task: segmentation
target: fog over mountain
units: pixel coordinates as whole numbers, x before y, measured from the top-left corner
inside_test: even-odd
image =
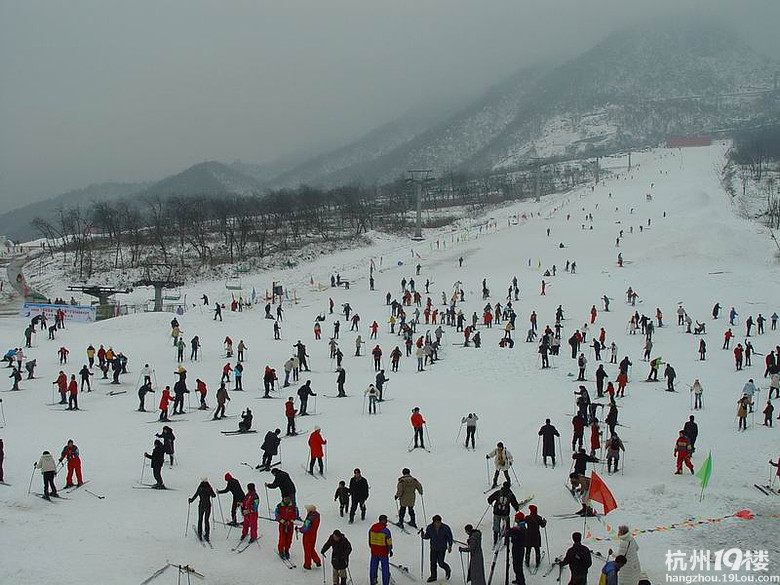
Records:
[[[159,180],[194,164],[210,160],[266,163],[300,151],[325,152],[346,144],[424,104],[463,105],[526,66],[574,57],[619,27],[679,11],[679,2],[668,0],[645,3],[612,0],[539,2],[446,0],[375,2],[301,0],[296,2],[210,2],[203,0],[140,1],[129,3],[79,0],[65,3],[2,2],[0,44],[0,199],[5,210],[98,182],[143,182]],[[685,10],[716,15],[739,30],[759,52],[776,56],[779,42],[771,27],[780,20],[780,6],[771,0],[723,1],[686,2]]]

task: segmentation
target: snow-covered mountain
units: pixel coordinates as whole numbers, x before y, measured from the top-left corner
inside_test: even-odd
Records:
[[[302,182],[329,185],[353,181],[390,182],[411,168],[432,168],[438,174],[453,170],[479,172],[512,169],[532,157],[573,156],[655,142],[673,134],[702,133],[732,128],[760,115],[778,116],[777,94],[738,96],[732,94],[771,89],[777,65],[719,23],[684,20],[639,25],[613,33],[592,49],[563,65],[521,71],[470,106],[432,128],[422,130],[388,152],[361,151],[361,141],[339,151],[317,158],[317,167],[307,164],[280,177],[287,186]],[[344,166],[344,151],[363,152],[350,166]],[[374,141],[383,134],[381,127],[371,134]]]

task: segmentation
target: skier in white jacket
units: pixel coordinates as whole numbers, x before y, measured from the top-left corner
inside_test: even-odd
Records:
[[[511,454],[504,446],[502,442],[498,442],[496,448],[486,455],[487,460],[488,459],[494,458],[495,471],[492,484],[493,488],[497,487],[497,483],[500,471],[504,474],[506,481],[511,483],[509,475],[509,470],[513,462],[513,458]]]

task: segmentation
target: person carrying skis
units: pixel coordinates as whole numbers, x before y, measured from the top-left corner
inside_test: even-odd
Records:
[[[497,544],[502,531],[509,527],[509,516],[512,509],[519,512],[519,504],[515,495],[511,489],[511,485],[509,481],[505,481],[500,489],[491,493],[486,502],[493,507],[493,546]]]
[[[44,490],[43,498],[49,501],[50,497],[59,497],[54,481],[57,471],[57,466],[53,457],[49,451],[44,450],[38,462],[35,463],[34,468],[41,470],[43,482]]]
[[[232,496],[231,511],[231,521],[226,524],[236,527],[239,525],[237,521],[236,512],[242,505],[245,495],[243,490],[239,481],[232,476],[228,471],[224,477],[226,484],[225,488],[221,490],[217,490],[217,494],[225,494],[229,492]]]
[[[241,502],[241,509],[243,517],[242,524],[242,533],[239,541],[245,540],[248,534],[250,537],[249,543],[256,542],[258,535],[258,519],[260,499],[255,487],[255,483],[247,483],[247,492]]]
[[[410,421],[414,431],[414,449],[418,448],[418,440],[419,442],[419,447],[425,449],[424,438],[424,426],[426,422],[420,412],[419,407],[414,407],[410,419]]]
[[[539,515],[537,506],[531,504],[529,507],[529,514],[525,516],[526,535],[525,542],[525,565],[530,566],[531,551],[535,552],[535,565],[537,569],[541,561],[541,529],[546,527],[547,522],[545,518]]]
[[[304,385],[300,387],[297,393],[300,403],[299,416],[308,416],[307,407],[309,396],[317,396],[317,394],[312,391],[311,386],[311,381],[307,380]]]
[[[369,485],[366,479],[362,476],[360,468],[354,468],[353,476],[350,480],[348,490],[351,500],[351,504],[349,512],[349,523],[352,524],[358,507],[361,509],[361,520],[365,520],[366,510],[366,502],[369,496]]]
[[[382,585],[390,585],[391,581],[390,574],[389,558],[393,555],[392,537],[390,531],[387,527],[388,517],[382,513],[378,518],[377,522],[371,526],[368,536],[368,541],[370,550],[369,585],[377,585],[377,576],[378,570],[381,565],[382,577]]]
[[[402,529],[407,509],[409,513],[409,520],[408,524],[414,528],[417,528],[414,507],[416,500],[416,493],[423,495],[423,488],[420,482],[410,474],[410,470],[407,468],[402,469],[402,476],[398,479],[396,492],[394,499],[398,501],[399,505],[399,520],[398,524]]]
[[[151,466],[156,483],[152,487],[155,489],[166,489],[161,473],[164,462],[165,452],[163,442],[158,439],[156,439],[154,443],[154,447],[151,455],[147,452],[144,453],[144,457],[151,460]]]
[[[323,459],[324,453],[323,448],[328,442],[321,435],[321,430],[319,426],[315,426],[313,431],[308,438],[308,444],[310,451],[310,459],[308,473],[313,476],[315,462],[318,464],[320,475],[324,475],[323,468]]]
[[[445,560],[445,555],[452,550],[453,540],[452,532],[449,526],[443,523],[440,515],[437,514],[432,517],[432,521],[424,530],[420,529],[419,534],[423,540],[429,540],[430,546],[429,550],[430,570],[430,576],[426,582],[434,582],[438,580],[438,566],[445,570],[445,579],[449,580],[451,573],[451,569]]]
[[[465,445],[467,449],[470,441],[472,449],[475,449],[475,437],[477,426],[478,416],[474,413],[469,413],[468,416],[462,418],[461,424],[466,424],[466,434]]]
[[[523,557],[531,551],[527,546],[527,532],[526,517],[522,511],[515,513],[515,524],[507,530],[507,534],[512,546],[511,551],[512,567],[515,577],[512,583],[520,585],[525,585],[526,581],[523,571]]]
[[[307,512],[301,527],[297,528],[302,535],[302,543],[304,554],[304,561],[303,568],[310,571],[312,561],[317,567],[321,567],[321,560],[316,551],[316,539],[318,530],[320,523],[320,515],[313,503],[303,506]]]
[[[282,501],[276,506],[274,517],[278,524],[278,541],[277,548],[280,558],[290,560],[290,549],[292,542],[294,531],[294,520],[300,520],[298,509],[289,497],[283,497]]]
[[[210,520],[212,504],[210,499],[217,497],[207,478],[203,477],[196,491],[188,500],[190,504],[194,502],[195,498],[199,500],[198,509],[197,536],[199,540],[204,540],[210,543]],[[203,529],[204,522],[205,524],[205,536]]]
[[[582,538],[582,534],[578,532],[573,532],[572,537],[573,544],[567,551],[564,557],[559,563],[560,568],[568,566],[571,574],[569,585],[585,585],[587,582],[587,574],[592,562],[591,551],[581,543]]]
[[[503,442],[498,442],[495,449],[486,455],[486,459],[494,459],[495,471],[491,488],[496,488],[499,475],[502,471],[507,482],[511,482],[509,474],[509,470],[513,462],[513,458],[511,454],[504,446]]]
[[[323,556],[330,550],[332,550],[331,561],[333,572],[333,585],[347,585],[347,580],[348,576],[347,569],[349,565],[349,557],[352,551],[352,546],[348,539],[338,530],[335,529],[323,546],[320,552]]]
[[[537,434],[542,438],[542,454],[544,466],[547,467],[547,458],[550,457],[552,462],[552,467],[554,468],[556,464],[556,458],[555,437],[560,437],[560,435],[556,428],[552,425],[549,418],[548,418]]]
[[[74,471],[76,476],[78,486],[83,485],[80,456],[78,447],[74,443],[72,439],[68,439],[66,446],[62,450],[59,460],[60,465],[64,459],[67,459],[67,476],[65,488],[69,488],[74,485],[72,481]]]
[[[277,455],[279,446],[281,442],[280,436],[281,429],[277,428],[273,431],[268,431],[265,436],[262,444],[260,448],[263,452],[263,455],[261,465],[257,467],[261,471],[267,471],[271,469],[271,464],[273,457]]]
[[[674,453],[677,459],[675,474],[682,474],[682,466],[684,463],[693,475],[694,473],[694,468],[691,460],[692,448],[690,440],[685,434],[685,431],[681,430],[675,444]]]

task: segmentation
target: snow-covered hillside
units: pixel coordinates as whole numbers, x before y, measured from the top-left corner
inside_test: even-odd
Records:
[[[389,150],[358,149],[363,155],[347,161],[340,155],[350,147],[318,158],[319,167],[304,165],[285,174],[284,179],[289,186],[301,183],[331,185],[357,181],[386,183],[401,177],[409,168],[431,168],[437,176],[452,171],[483,172],[512,170],[536,157],[574,156],[656,144],[671,135],[707,133],[737,127],[754,118],[778,116],[777,100],[761,100],[761,94],[737,95],[741,93],[772,90],[776,63],[755,51],[726,26],[716,22],[682,18],[676,21],[645,22],[613,33],[591,49],[561,65],[530,68],[499,84],[470,106],[431,128],[419,128],[415,134]],[[372,142],[383,136],[381,129],[372,133]]]
[[[306,435],[282,440],[282,466],[296,482],[299,505],[315,503],[323,515],[317,547],[337,528],[352,541],[351,573],[355,584],[368,583],[367,529],[380,513],[395,517],[394,491],[403,466],[424,485],[424,509],[418,501],[418,518],[440,514],[460,541],[465,523],[477,523],[485,510],[486,453],[502,440],[514,455],[518,497],[533,494],[540,513],[548,518],[549,555],[561,555],[583,519],[555,518],[579,509],[564,485],[569,471],[575,364],[564,341],[587,321],[593,304],[599,309],[591,334],[601,329],[633,363],[625,398],[619,400],[620,434],[626,445],[624,472],[610,475],[595,465],[620,504],[605,520],[608,525],[627,524],[636,531],[642,565],[653,583],[664,579],[666,550],[738,548],[769,551],[771,575],[778,574],[777,499],[752,487],[767,482],[769,458],[777,459],[777,430],[760,426],[766,386],[762,356],[743,372],[735,372],[732,352],[720,349],[727,321],[709,316],[714,303],[738,311],[737,341],[745,343],[744,319],[776,312],[780,281],[771,243],[763,228],[737,217],[719,182],[726,144],[705,148],[634,153],[630,173],[625,159],[610,159],[612,177],[598,186],[510,206],[485,218],[475,218],[471,230],[428,232],[424,243],[384,237],[369,247],[341,252],[289,269],[244,276],[243,290],[266,291],[274,280],[297,292],[299,303],[286,303],[281,341],[273,341],[271,320],[263,319],[262,307],[240,313],[227,310],[222,323],[196,301],[205,292],[211,301],[231,301],[222,282],[191,283],[185,291],[194,305],[180,319],[185,339],[200,335],[204,359],[185,363],[191,390],[197,377],[207,382],[211,407],[224,363],[224,336],[248,344],[243,392],[231,392],[229,416],[251,407],[258,434],[226,436],[218,431],[237,428],[237,417],[212,423],[210,411],[192,410],[175,420],[177,464],[162,471],[170,492],[134,488],[141,475],[152,477],[143,457],[161,428],[156,412],[136,413],[139,372],[146,362],[156,369],[157,392],[146,404],[158,404],[161,386],[174,383],[175,357],[170,336],[170,314],[140,314],[92,324],[69,323],[51,342],[40,332],[27,356],[38,360],[37,379],[21,382],[21,392],[3,392],[6,486],[0,486],[0,582],[29,585],[56,579],[60,584],[139,583],[168,561],[190,565],[206,575],[206,584],[320,583],[323,573],[302,571],[301,541],[294,541],[292,555],[299,568],[291,572],[275,556],[276,526],[261,519],[259,545],[239,555],[231,552],[239,533],[216,523],[212,551],[187,535],[187,501],[204,475],[220,490],[225,472],[259,487],[262,515],[269,515],[263,483],[272,478],[241,464],[260,462],[259,445],[266,430],[284,426],[283,400],[260,400],[261,376],[266,363],[280,371],[298,339],[307,345],[313,371],[301,373],[317,394],[315,416],[298,419],[302,431],[318,425],[328,442],[326,479],[310,477],[301,469],[307,457]],[[363,390],[375,378],[369,350],[377,342],[387,357],[400,338],[389,333],[385,292],[400,296],[400,279],[414,277],[419,291],[429,278],[432,302],[441,309],[441,292],[451,294],[454,282],[462,281],[466,300],[459,306],[467,316],[503,298],[514,275],[520,286],[514,349],[498,348],[502,327],[480,328],[483,348],[461,347],[462,335],[447,326],[439,362],[418,374],[414,357],[402,358],[399,373],[392,373],[380,415],[362,415]],[[59,346],[71,349],[67,374],[80,370],[88,344],[111,346],[129,356],[129,371],[118,388],[94,376],[94,392],[79,394],[81,412],[51,406]],[[27,493],[28,483],[41,492],[41,476],[31,467],[45,448],[57,456],[70,437],[80,448],[87,488],[106,499],[98,499],[83,488],[52,504]],[[711,484],[700,503],[698,479],[688,474],[674,475],[673,442],[691,412],[688,385],[699,377],[704,388],[704,409],[695,412],[700,431],[693,460],[697,469],[710,450],[715,460]],[[677,393],[665,393],[663,383],[644,383],[649,365],[641,360],[643,336],[628,334],[628,321],[634,310],[653,318],[658,307],[664,313],[664,327],[655,330],[653,354],[672,364],[678,373]],[[342,320],[341,337],[348,399],[334,400],[336,375],[326,345],[337,315],[326,314],[329,296],[338,308],[347,301],[361,317],[360,331],[367,343],[362,357],[354,357],[355,335]],[[565,312],[562,350],[550,370],[541,370],[536,343],[524,343],[530,312],[537,312],[540,329],[552,324],[559,304]],[[332,498],[339,480],[347,480],[358,466],[371,485],[367,520],[349,525]],[[564,452],[557,468],[545,468],[536,460],[537,432],[548,416],[559,431]],[[762,388],[746,433],[736,431],[736,402],[748,377]],[[391,525],[395,547],[394,561],[418,569],[420,539]],[[428,422],[431,452],[406,450],[412,436],[408,415],[417,405]],[[471,411],[480,415],[476,452],[466,451],[457,439],[461,418]],[[604,553],[615,545],[601,520],[588,519],[589,546]],[[678,304],[708,326],[705,336],[691,336],[675,325]],[[8,346],[22,344],[25,318],[0,319],[0,331]],[[768,330],[751,341],[763,355],[780,343],[780,333]],[[456,552],[449,556],[453,583],[463,582]],[[749,508],[756,518],[708,522]],[[313,339],[315,316],[326,313],[322,341]],[[586,386],[593,397],[595,359],[590,351]],[[348,290],[326,286],[335,272],[352,284]],[[490,512],[480,526],[489,560]],[[368,291],[369,262],[376,262],[376,291]],[[368,325],[375,319],[381,326],[377,341],[368,340]],[[640,294],[635,308],[624,302],[629,285]],[[701,337],[708,343],[707,361],[699,362],[697,348]],[[539,574],[525,576],[529,585],[554,581]],[[492,292],[487,302],[479,295],[483,278]],[[174,583],[175,572],[168,571],[154,583]],[[600,310],[603,294],[613,299],[609,313]],[[567,261],[577,261],[576,275],[563,270]],[[611,381],[617,374],[616,365],[604,364]],[[596,560],[589,579],[594,583],[601,564]],[[221,507],[227,516],[230,500],[222,495]],[[619,251],[627,263],[620,269],[615,262]],[[279,500],[275,489],[269,493],[272,508]],[[685,527],[645,531],[683,522]],[[293,396],[296,385],[275,395]],[[547,282],[546,296],[539,295],[542,278]],[[542,276],[555,264],[556,277]]]

